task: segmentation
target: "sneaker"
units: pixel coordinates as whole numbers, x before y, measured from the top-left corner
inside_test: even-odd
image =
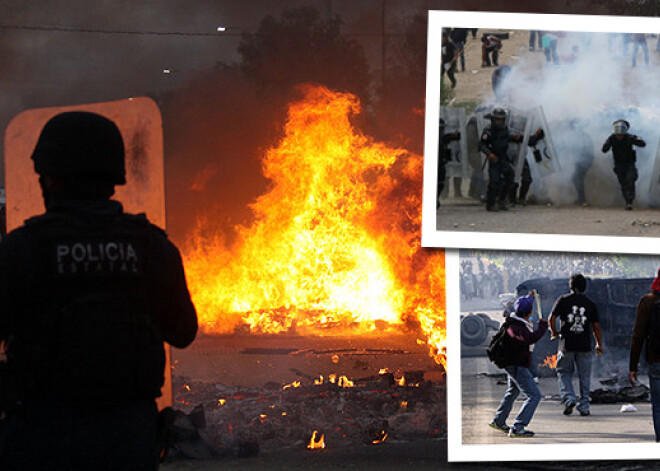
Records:
[[[488,211],[497,211],[499,210],[497,206],[493,205],[494,206],[487,206],[486,209]]]
[[[626,204],[625,207],[626,210],[632,210],[633,208],[632,204]]]
[[[565,415],[571,415],[576,404],[574,403],[576,402],[567,402],[565,405],[565,407],[563,413]]]
[[[590,415],[590,411],[585,411],[579,410],[580,417],[581,416],[588,416]]]
[[[508,434],[510,430],[510,429],[506,424],[504,425],[500,425],[495,422],[495,421],[491,421],[493,422],[489,423],[489,426],[494,429]]]
[[[511,428],[508,434],[509,438],[530,438],[534,436],[535,434],[533,431],[525,429],[516,430],[512,428]]]

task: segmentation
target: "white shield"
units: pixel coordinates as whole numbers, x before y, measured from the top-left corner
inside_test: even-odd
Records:
[[[469,170],[467,136],[466,130],[467,122],[465,108],[441,107],[439,116],[445,120],[445,127],[444,134],[451,134],[455,132],[460,132],[460,139],[456,141],[451,141],[448,145],[451,155],[451,160],[446,163],[446,173],[448,178],[456,177],[469,178],[470,175]]]
[[[538,107],[529,111],[532,123],[525,138],[525,143],[529,142],[529,138],[539,128],[543,129],[544,137],[532,148],[527,149],[527,159],[533,179],[539,181],[543,178],[557,173],[561,170],[561,166],[558,155],[552,142],[550,130],[545,117],[542,107]]]

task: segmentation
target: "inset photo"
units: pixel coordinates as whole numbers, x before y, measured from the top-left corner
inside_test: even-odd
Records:
[[[660,20],[651,18],[479,13],[432,11],[429,18],[423,245],[462,248],[569,250],[591,252],[659,253],[660,245],[651,239],[660,237],[660,90],[654,78],[660,69]]]
[[[449,400],[450,460],[474,460],[476,447],[490,446],[481,456],[490,460],[512,460],[511,446],[521,446],[513,460],[555,459],[558,452],[571,452],[580,443],[581,459],[616,458],[631,444],[645,457],[660,457],[655,445],[660,435],[660,415],[654,419],[654,403],[660,401],[660,348],[656,354],[653,338],[660,336],[660,274],[660,257],[599,254],[482,251],[462,250],[457,265],[458,290],[448,293],[448,302],[459,309],[448,312],[448,336],[460,340],[449,347],[451,373],[457,365],[461,372],[448,378]]]

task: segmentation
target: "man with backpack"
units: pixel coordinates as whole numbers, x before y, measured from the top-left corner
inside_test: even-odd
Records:
[[[546,333],[548,326],[547,320],[541,318],[535,330],[531,318],[534,297],[529,295],[518,298],[514,304],[514,312],[508,316],[491,343],[488,353],[493,362],[507,373],[508,386],[492,421],[489,425],[496,430],[506,433],[513,438],[528,438],[534,436],[534,432],[525,428],[530,422],[541,398],[541,394],[530,369],[531,365],[531,346],[539,340]],[[512,426],[508,426],[506,422],[514,403],[521,392],[527,397]]]
[[[562,403],[564,407],[563,415],[570,415],[577,403],[577,409],[581,416],[590,416],[589,403],[591,368],[593,358],[591,337],[595,338],[595,348],[597,356],[603,353],[600,327],[597,307],[594,302],[585,295],[587,284],[586,278],[580,274],[575,274],[570,277],[569,286],[571,293],[560,296],[554,305],[549,319],[552,338],[559,336],[560,340],[557,355],[557,372]],[[573,372],[577,369],[580,388],[580,400],[578,405],[572,382]],[[560,320],[560,331],[557,333],[556,320]]]
[[[654,429],[656,442],[660,442],[660,269],[651,286],[651,292],[642,297],[637,305],[636,314],[633,330],[629,363],[629,380],[632,386],[638,386],[638,364],[644,342],[646,345],[646,359],[648,366],[648,371]]]
[[[125,214],[120,203],[110,199],[117,185],[126,184],[124,142],[116,123],[93,112],[66,112],[53,117],[42,130],[32,156],[42,190],[46,211],[10,233],[0,246],[0,339],[7,357],[0,365],[0,470],[154,470],[158,467],[157,442],[158,414],[155,400],[164,382],[165,355],[163,341],[182,349],[194,340],[198,327],[196,313],[188,292],[180,254],[161,229],[150,223],[144,215]]]

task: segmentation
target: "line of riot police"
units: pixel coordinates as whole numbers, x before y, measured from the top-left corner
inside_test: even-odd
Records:
[[[469,196],[485,200],[487,211],[501,211],[517,204],[525,205],[534,174],[539,179],[538,186],[543,187],[543,178],[561,171],[559,155],[572,154],[575,165],[571,180],[578,196],[574,204],[586,204],[585,178],[594,161],[594,144],[589,134],[585,132],[583,120],[575,118],[554,128],[562,134],[556,149],[547,133],[548,127],[541,107],[525,114],[508,112],[502,108],[496,107],[488,113],[477,112],[473,119],[467,119],[464,110],[443,107],[441,112],[447,119],[441,117],[439,126],[437,208],[445,190],[448,173],[453,176],[455,195],[461,197],[462,178],[469,177],[468,151],[475,149],[482,160],[480,169],[472,162],[472,182]],[[640,136],[629,134],[630,123],[622,118],[613,123],[612,133],[606,140],[601,149],[604,154],[612,151],[614,165],[613,169],[620,186],[626,209],[631,211],[635,196],[635,183],[638,178],[635,147],[646,147],[646,142]],[[469,142],[469,135],[478,135],[478,142]],[[477,191],[473,186],[482,186]],[[464,135],[459,130],[467,130]]]

